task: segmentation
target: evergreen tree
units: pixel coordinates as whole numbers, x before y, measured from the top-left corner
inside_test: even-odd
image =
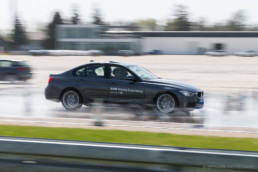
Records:
[[[72,24],[79,24],[80,22],[79,14],[77,9],[75,7],[73,10],[73,15],[71,19]]]
[[[20,21],[20,20],[17,16],[15,17],[14,30],[12,36],[15,46],[18,46],[26,44],[28,41],[25,31],[24,27],[23,26]]]
[[[165,28],[166,31],[189,31],[191,28],[190,23],[188,17],[188,13],[185,6],[181,5],[177,5],[179,6],[176,6],[176,9],[174,13],[175,18],[172,21],[171,19],[167,20],[167,22]]]
[[[93,18],[93,24],[100,25],[104,25],[104,22],[102,21],[102,17],[100,12],[99,9],[95,9],[94,11]]]
[[[174,21],[174,27],[176,31],[189,31],[190,29],[190,23],[188,19],[188,13],[186,7],[182,5],[178,5],[176,8],[175,13],[175,17],[176,17]]]
[[[59,12],[56,12],[54,15],[52,22],[48,24],[47,31],[46,30],[48,37],[45,41],[44,44],[45,48],[50,49],[54,49],[58,48],[56,46],[56,37],[57,39],[56,30],[56,26],[60,24],[63,24],[63,22]]]

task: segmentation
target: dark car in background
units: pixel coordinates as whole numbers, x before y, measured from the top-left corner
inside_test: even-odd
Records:
[[[97,100],[104,103],[127,104],[137,104],[154,107],[160,112],[165,114],[170,113],[175,109],[178,108],[190,111],[190,110],[202,108],[204,104],[203,91],[196,87],[179,81],[163,79],[157,77],[145,69],[137,65],[120,62],[116,62],[112,61],[104,63],[93,62],[85,64],[57,75],[51,74],[50,76],[48,85],[45,90],[45,95],[46,99],[53,100],[58,102],[61,101],[65,109],[70,110],[75,110],[81,107],[83,104],[88,105]]]
[[[10,60],[0,60],[0,80],[3,81],[8,81],[12,82],[15,81],[25,81],[31,78],[32,76],[31,69],[29,65],[28,65],[26,61]]]
[[[148,51],[147,54],[156,55],[162,54],[162,51],[160,50],[150,50],[152,51]]]

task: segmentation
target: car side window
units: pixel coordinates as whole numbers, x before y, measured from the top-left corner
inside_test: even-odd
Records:
[[[104,78],[104,65],[88,65],[75,71],[74,75],[78,77],[93,78]]]
[[[102,66],[98,67],[95,69],[96,76],[97,75],[99,77],[104,77],[104,67]]]
[[[86,65],[85,72],[85,77],[88,78],[104,78],[104,65],[88,65],[87,67]]]
[[[134,76],[126,69],[122,67],[116,66],[110,66],[110,79],[119,80],[126,80],[128,78],[134,78]]]
[[[12,65],[13,64],[9,61],[1,61],[0,63],[0,67],[11,67]]]

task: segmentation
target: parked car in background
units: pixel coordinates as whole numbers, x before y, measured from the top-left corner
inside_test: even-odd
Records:
[[[206,55],[213,56],[224,56],[229,55],[226,51],[222,50],[210,50],[212,51],[208,51],[204,54]]]
[[[104,52],[100,50],[89,50],[87,51],[88,55],[93,56],[99,56],[104,55]]]
[[[48,55],[48,51],[46,50],[30,50],[27,52],[31,55],[36,56],[41,56]]]
[[[250,57],[257,56],[258,55],[257,52],[250,50],[249,51],[245,51],[235,52],[234,55],[237,56]]]
[[[125,56],[130,56],[135,55],[135,52],[132,50],[118,50],[117,54],[118,52],[118,55]]]
[[[32,77],[31,68],[27,63],[26,61],[22,61],[8,60],[0,60],[0,80],[3,81],[9,81],[11,82],[20,80],[21,81],[25,81],[31,78]]]
[[[162,51],[160,50],[151,50],[146,53],[147,54],[157,55],[162,54]]]

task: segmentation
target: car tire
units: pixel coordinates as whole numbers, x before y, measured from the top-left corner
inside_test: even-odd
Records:
[[[167,93],[165,93],[160,95],[159,95],[156,101],[156,107],[157,111],[163,114],[168,114],[170,113],[175,109],[176,105],[176,99],[171,95]]]
[[[61,98],[62,104],[65,109],[69,111],[74,111],[82,107],[82,100],[80,95],[77,91],[73,90],[68,90],[63,93]]]
[[[11,74],[6,74],[8,75],[5,75],[3,80],[6,81],[13,83],[16,81],[17,81],[17,77],[15,75]]]

